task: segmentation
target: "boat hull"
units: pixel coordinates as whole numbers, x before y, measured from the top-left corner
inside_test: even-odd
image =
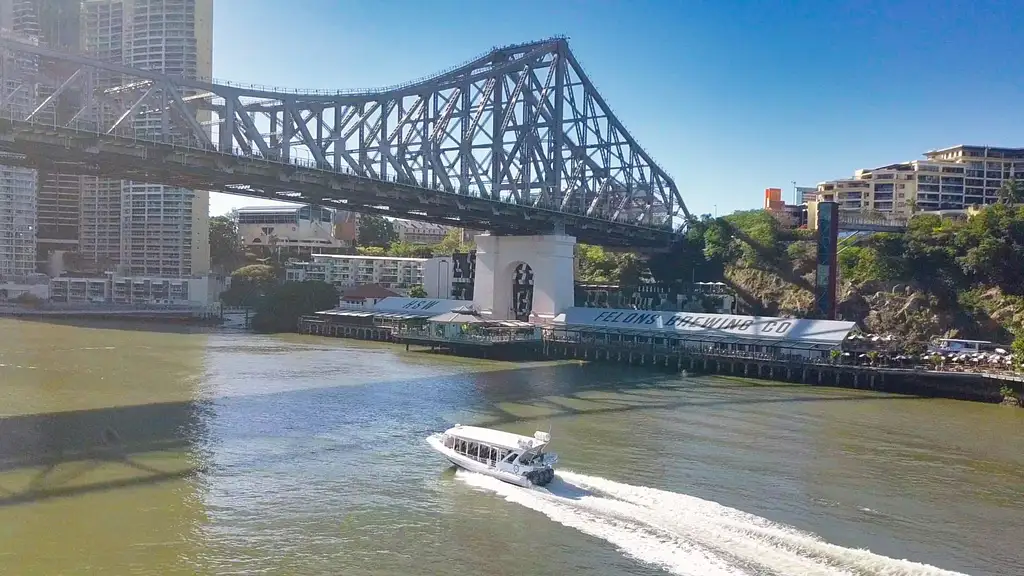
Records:
[[[435,435],[427,438],[427,442],[432,448],[457,467],[473,472],[493,477],[508,483],[523,487],[530,487],[534,484],[523,474],[516,474],[511,472],[500,470],[495,467],[482,463],[462,455],[444,445],[440,435]]]

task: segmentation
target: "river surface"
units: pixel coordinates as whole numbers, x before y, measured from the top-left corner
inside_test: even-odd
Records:
[[[998,576],[1023,574],[1021,536],[1024,532],[1024,411],[982,404],[720,378],[690,378],[604,365],[571,363],[518,365],[435,356],[388,345],[293,335],[269,337],[219,331],[176,332],[0,320],[0,574],[45,574],[518,575],[581,574],[606,575],[933,575],[959,573]],[[456,423],[487,425],[525,434],[550,429],[563,469],[547,489],[525,489],[452,469],[427,447],[423,438]]]

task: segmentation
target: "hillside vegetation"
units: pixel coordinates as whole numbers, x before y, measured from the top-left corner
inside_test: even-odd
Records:
[[[966,220],[954,220],[931,214],[920,214],[912,218],[906,234],[880,233],[843,243],[839,256],[839,312],[844,319],[856,321],[867,331],[891,333],[906,341],[921,341],[937,334],[1008,342],[1024,329],[1024,208],[997,203]],[[816,244],[809,232],[783,230],[772,216],[762,211],[750,211],[700,223],[701,237],[705,258],[723,262],[725,279],[741,293],[754,312],[798,316],[813,316],[813,293]]]
[[[906,344],[922,342],[937,335],[1011,342],[1017,333],[1024,333],[1024,208],[999,203],[966,220],[955,220],[932,214],[916,214],[905,234],[880,233],[840,242],[838,312],[845,319],[855,321],[866,331],[892,334]],[[704,217],[694,222],[685,240],[671,253],[650,258],[650,270],[659,281],[724,281],[738,292],[748,313],[800,317],[812,317],[816,244],[814,232],[784,229],[771,215],[759,209],[718,218]],[[626,291],[638,278],[636,261],[628,255],[611,253],[594,247],[580,246],[580,281],[621,283]]]

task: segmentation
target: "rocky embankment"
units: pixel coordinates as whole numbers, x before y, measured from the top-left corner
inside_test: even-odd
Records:
[[[1014,332],[1024,327],[1024,298],[1005,295],[998,289],[978,289],[953,296],[941,297],[927,288],[904,283],[868,283],[857,286],[840,280],[838,311],[842,318],[855,321],[865,332],[891,334],[907,344],[924,342],[938,335],[989,340],[1010,343]],[[739,294],[748,313],[785,316],[803,316],[813,313],[813,273],[797,269],[798,276],[784,275],[774,271],[738,267],[726,270],[726,278]]]

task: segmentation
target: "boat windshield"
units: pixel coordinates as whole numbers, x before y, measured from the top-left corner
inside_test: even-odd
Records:
[[[545,453],[536,453],[531,456],[527,456],[527,458],[519,460],[524,464],[537,466],[538,465],[543,465],[545,460]]]

